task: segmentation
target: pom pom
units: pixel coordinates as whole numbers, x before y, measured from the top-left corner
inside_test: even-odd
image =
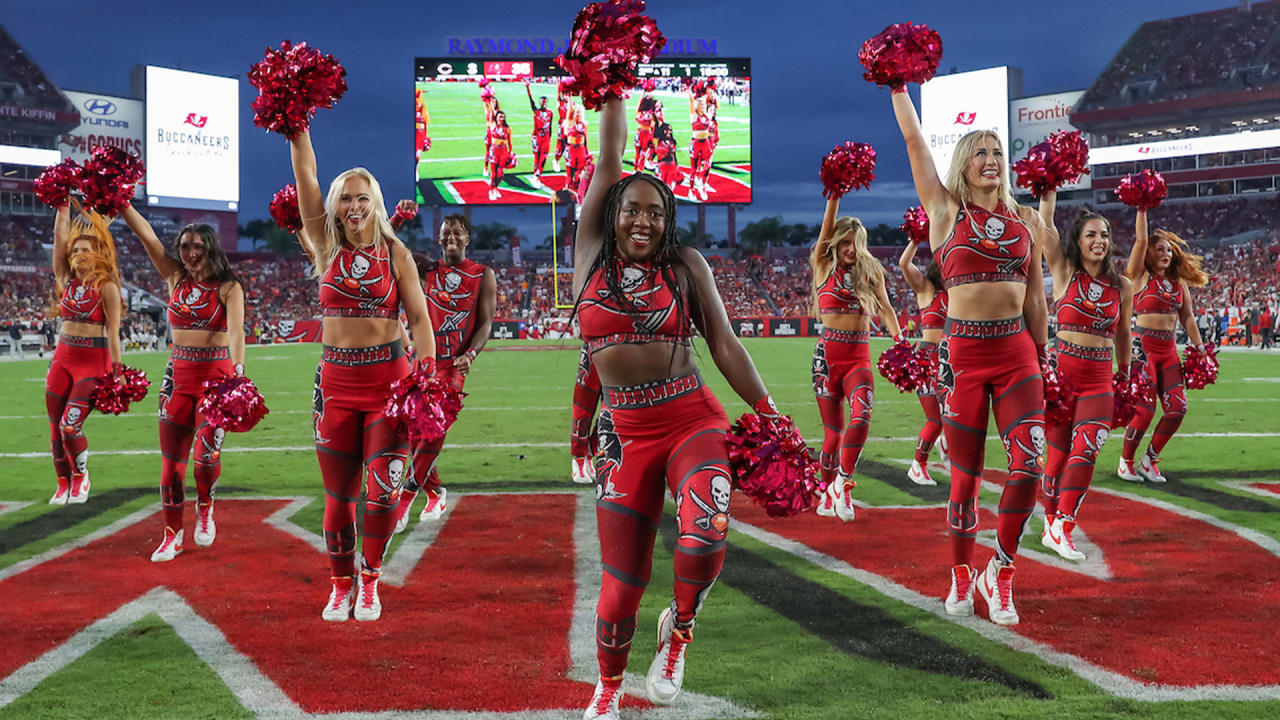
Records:
[[[656,82],[653,78],[648,78],[643,81],[642,85],[642,89],[646,92],[651,92],[655,90],[657,86]]]
[[[69,158],[57,164],[48,167],[34,180],[34,191],[38,199],[53,208],[60,208],[68,203],[72,191],[79,190],[83,179],[83,170],[77,162]]]
[[[146,397],[150,382],[143,371],[135,368],[125,367],[118,377],[110,371],[99,378],[98,383],[91,395],[90,400],[92,407],[102,413],[117,415],[127,411],[131,403],[140,401]]]
[[[1042,368],[1045,408],[1045,418],[1046,424],[1057,425],[1070,424],[1073,420],[1078,393],[1067,376],[1063,374],[1058,370],[1056,358],[1052,358]]]
[[[455,421],[462,407],[462,398],[466,395],[442,379],[434,376],[432,366],[415,368],[409,375],[393,384],[384,407],[384,414],[389,418],[397,421],[400,435],[411,441],[432,441],[443,437]]]
[[[1044,141],[1032,147],[1024,158],[1015,163],[1012,168],[1017,176],[1017,185],[1029,189],[1033,196],[1040,197],[1065,185],[1076,181],[1081,175],[1089,173],[1088,164],[1089,148],[1079,131],[1057,131]]]
[[[838,198],[859,187],[866,189],[875,177],[876,151],[871,145],[864,143],[847,142],[840,146],[837,146],[824,157],[820,170],[820,179],[824,187],[823,196]]]
[[[913,206],[904,213],[904,223],[898,227],[907,234],[910,241],[919,244],[929,244],[929,218],[922,206]]]
[[[294,184],[289,184],[274,194],[269,206],[270,214],[280,228],[293,233],[299,232],[303,226],[298,202],[297,189]]]
[[[1139,173],[1129,175],[1122,179],[1115,191],[1118,198],[1125,204],[1141,210],[1150,210],[1160,205],[1167,194],[1167,184],[1160,173],[1150,169],[1146,169]]]
[[[1143,401],[1151,399],[1152,384],[1149,378],[1145,372],[1139,371],[1129,375],[1118,372],[1113,375],[1113,417],[1111,425],[1113,429],[1126,426],[1136,413],[1138,405]]]
[[[345,68],[331,55],[324,54],[304,42],[295,44],[285,40],[278,49],[268,47],[263,60],[251,66],[248,76],[251,84],[259,90],[259,95],[251,105],[254,112],[254,124],[272,132],[279,132],[291,140],[309,127],[310,120],[317,109],[333,107],[346,91]]]
[[[942,43],[938,33],[926,26],[907,22],[890,25],[878,34],[864,42],[859,54],[859,60],[867,70],[863,74],[865,79],[878,85],[897,89],[909,82],[923,83],[935,76],[942,54]]]
[[[636,64],[649,61],[665,46],[666,40],[652,19],[642,14],[645,8],[644,0],[611,0],[589,4],[578,13],[572,29],[568,51],[556,58],[556,63],[573,77],[562,86],[563,93],[570,95],[580,95],[585,109],[597,109],[610,99],[626,99],[631,89],[640,83],[635,71]]]
[[[491,81],[488,77],[482,77],[477,81],[477,85],[482,88],[487,88]]]
[[[736,487],[762,506],[770,517],[787,517],[803,513],[812,508],[815,494],[821,489],[818,465],[812,458],[799,431],[789,417],[772,420],[751,413],[742,415],[725,437],[731,473]]]
[[[1182,365],[1182,371],[1186,388],[1192,390],[1200,390],[1215,382],[1218,375],[1219,364],[1217,359],[1215,346],[1211,343],[1205,345],[1203,353],[1190,346],[1186,348]]]
[[[101,215],[109,217],[119,215],[129,204],[134,192],[134,186],[145,176],[145,167],[141,161],[120,148],[108,146],[100,146],[93,151],[83,167],[81,188],[86,206]]]
[[[932,377],[932,364],[927,353],[915,349],[905,340],[900,340],[883,353],[877,363],[878,372],[902,392],[911,392],[928,385]]]
[[[212,426],[231,432],[246,432],[253,429],[269,412],[263,397],[249,378],[239,375],[231,375],[205,381],[198,405],[199,412],[204,415]]]

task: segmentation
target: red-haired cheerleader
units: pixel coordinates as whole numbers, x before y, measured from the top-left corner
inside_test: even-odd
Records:
[[[1009,189],[1007,160],[997,134],[986,130],[970,132],[958,140],[945,181],[939,177],[912,101],[900,86],[892,94],[892,105],[907,146],[915,187],[929,218],[931,249],[940,266],[948,300],[948,317],[939,347],[938,382],[940,408],[950,453],[951,483],[947,522],[951,537],[953,563],[945,610],[952,615],[972,615],[974,587],[985,597],[991,621],[1005,626],[1019,621],[1013,598],[1014,561],[1022,532],[1033,512],[1045,448],[1044,401],[1041,361],[1047,337],[1047,307],[1042,285],[1041,250],[1047,229],[1036,211],[1017,205]],[[1009,474],[999,502],[996,551],[980,574],[972,565],[978,522],[978,500],[990,407],[1006,451]]]
[[[56,210],[54,229],[53,266],[59,303],[58,314],[61,319],[60,337],[46,376],[46,404],[50,427],[51,448],[58,487],[48,503],[55,505],[86,503],[89,495],[88,442],[82,427],[92,409],[91,397],[103,375],[110,371],[117,375],[123,370],[119,331],[123,307],[115,249],[106,219],[91,211],[85,211],[85,220],[70,221],[70,207],[65,204]]]
[[[429,116],[423,95],[423,90],[415,89],[415,146],[417,162],[421,162],[422,155],[430,149],[431,145],[429,134]]]
[[[655,143],[654,158],[657,164],[658,176],[673,192],[681,179],[681,171],[678,159],[678,147],[671,125],[660,121],[655,131]]]
[[[1118,473],[1119,477],[1129,481],[1162,483],[1166,481],[1158,466],[1160,453],[1179,427],[1188,409],[1188,402],[1176,345],[1176,327],[1181,322],[1191,345],[1202,349],[1203,340],[1196,324],[1189,286],[1204,286],[1209,278],[1202,268],[1202,258],[1189,252],[1186,242],[1169,230],[1157,229],[1150,234],[1153,240],[1149,242],[1146,210],[1138,210],[1135,241],[1128,260],[1126,274],[1135,289],[1133,311],[1136,315],[1136,336],[1134,342],[1134,361],[1142,366],[1134,370],[1148,373],[1164,413],[1154,430],[1149,446],[1135,468],[1134,456],[1155,414],[1154,399],[1141,402],[1126,429]]]
[[[594,482],[595,475],[592,457],[594,450],[591,434],[591,424],[599,403],[601,391],[600,379],[584,342],[580,356],[577,375],[573,393],[571,433],[570,438],[571,462],[571,478],[574,483],[587,484]]]
[[[867,438],[874,399],[874,375],[868,347],[873,312],[898,341],[902,333],[887,294],[882,266],[867,249],[867,230],[857,217],[838,217],[839,197],[831,197],[827,202],[820,233],[810,252],[814,311],[823,325],[822,337],[815,347],[812,362],[812,381],[825,434],[819,459],[826,490],[815,511],[821,516],[835,516],[848,523],[854,519],[855,509],[850,491],[857,485],[851,480]],[[847,425],[843,411],[846,402],[850,411]]]
[[[707,202],[707,179],[711,170],[712,150],[711,132],[713,120],[707,109],[706,96],[696,96],[695,91],[690,89],[690,114],[691,132],[690,155],[690,174],[693,190],[691,196]]]
[[[674,551],[674,600],[658,619],[658,651],[647,673],[647,693],[654,703],[670,704],[681,691],[686,651],[697,614],[722,566],[729,519],[731,487],[724,437],[729,425],[724,410],[703,382],[694,362],[691,341],[695,329],[704,337],[713,360],[738,395],[764,415],[777,413],[751,360],[732,330],[709,266],[697,251],[677,246],[674,194],[652,175],[636,172],[619,181],[627,135],[624,102],[614,99],[601,111],[600,154],[597,170],[584,202],[576,241],[574,286],[581,332],[602,384],[603,407],[598,418],[596,469],[597,518],[604,571],[594,625],[600,678],[584,718],[617,718],[621,687],[642,596],[650,577],[652,549],[668,489],[676,500],[677,534]]]
[[[489,167],[490,188],[488,196],[490,200],[500,199],[501,195],[498,186],[507,169],[515,167],[516,159],[512,151],[511,140],[511,129],[506,120],[505,112],[499,110],[493,113],[492,119],[488,126],[486,141],[490,158]]]
[[[417,362],[426,369],[434,368],[434,337],[417,269],[410,253],[393,232],[378,182],[365,168],[354,168],[337,175],[325,196],[321,190],[309,131],[303,131],[291,141],[291,156],[305,232],[298,236],[320,282],[324,345],[314,388],[314,433],[318,460],[325,489],[323,532],[329,558],[332,590],[321,617],[341,623],[353,614],[357,620],[377,620],[383,610],[377,587],[384,553],[394,530],[402,479],[407,467],[407,444],[382,412],[392,384],[410,371],[401,341],[400,308],[404,310],[417,352]],[[366,478],[359,581],[356,585],[356,509],[363,474]]]
[[[651,95],[646,92],[639,102],[635,117],[637,128],[635,135],[633,168],[635,172],[641,172],[651,168],[654,151],[654,133],[657,121],[654,112],[656,101]]]
[[[489,338],[496,305],[496,277],[491,269],[466,257],[472,226],[463,214],[451,214],[444,217],[439,230],[439,241],[443,251],[443,259],[425,264],[420,270],[427,309],[435,335],[435,362],[439,376],[450,381],[457,390],[462,389],[473,362]],[[425,490],[427,502],[419,517],[423,521],[441,518],[447,506],[447,491],[441,484],[435,464],[446,438],[442,437],[434,441],[413,443],[411,450],[411,471],[399,498],[396,532],[404,530],[408,522],[409,512],[419,490]]]
[[[581,174],[585,170],[588,163],[589,153],[587,146],[587,139],[588,127],[585,121],[584,109],[580,106],[574,106],[571,112],[571,120],[564,128],[568,150],[567,169],[568,173],[567,186],[576,196]]]
[[[1092,481],[1096,460],[1109,434],[1114,410],[1112,355],[1123,377],[1128,373],[1131,349],[1130,323],[1133,301],[1132,283],[1115,269],[1109,221],[1091,211],[1081,211],[1073,222],[1065,249],[1061,247],[1053,220],[1056,192],[1047,192],[1040,202],[1040,213],[1050,231],[1043,251],[1053,277],[1057,331],[1054,351],[1050,360],[1078,393],[1074,415],[1069,423],[1047,423],[1048,457],[1043,478],[1041,502],[1047,514],[1041,542],[1067,560],[1083,560],[1086,556],[1076,548],[1073,536],[1084,497]]]
[[[199,547],[211,546],[216,536],[213,500],[221,469],[220,458],[225,431],[210,424],[198,408],[204,381],[228,375],[244,373],[244,296],[242,286],[232,269],[213,228],[206,224],[189,224],[180,230],[173,242],[177,257],[169,254],[146,219],[131,206],[123,214],[128,226],[141,241],[154,267],[165,280],[169,291],[168,317],[173,339],[172,353],[161,384],[159,434],[162,459],[161,483],[164,529],[161,542],[150,558],[154,562],[168,562],[183,552],[184,530],[185,474],[189,455],[194,459],[193,472],[197,493],[194,541]]]
[[[548,106],[548,99],[545,95],[539,98],[538,104],[534,103],[529,83],[526,79],[525,85],[534,122],[531,139],[531,147],[533,155],[533,177],[532,184],[536,187],[545,189],[546,185],[542,181],[542,177],[550,147],[550,138],[553,115]]]
[[[714,154],[720,139],[718,120],[719,99],[716,90],[716,82],[714,78],[708,78],[706,85],[705,94],[707,108],[707,112],[711,120],[710,136],[711,146],[711,152]]]
[[[916,348],[924,351],[936,369],[939,342],[942,338],[947,313],[947,295],[939,265],[932,259],[922,274],[913,263],[918,244],[909,240],[898,261],[904,278],[915,294],[920,312],[921,339]],[[907,478],[918,485],[937,485],[928,472],[928,460],[932,447],[941,436],[942,422],[935,381],[916,390],[926,421],[919,434],[914,459]],[[946,461],[945,437],[939,447],[942,462]]]

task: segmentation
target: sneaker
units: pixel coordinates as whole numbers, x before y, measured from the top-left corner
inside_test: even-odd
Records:
[[[646,689],[648,697],[653,703],[660,705],[670,705],[681,694],[685,664],[685,650],[692,637],[692,627],[682,630],[675,627],[675,614],[673,608],[667,607],[660,616],[658,623],[658,650],[649,668],[646,679]]]
[[[167,562],[172,560],[178,555],[182,553],[183,535],[184,531],[180,529],[175,534],[173,530],[166,527],[160,544],[151,556],[151,562]]]
[[[947,596],[944,601],[944,607],[947,614],[955,616],[973,616],[973,597],[975,586],[974,582],[976,571],[967,564],[955,565],[951,570],[951,585]]]
[[[327,621],[334,622],[344,622],[351,616],[351,608],[354,600],[353,577],[333,577],[331,594],[322,613],[322,618]]]
[[[917,460],[913,460],[912,466],[907,474],[908,479],[915,484],[926,486],[936,486],[937,484],[928,473],[927,466],[923,465]]]
[[[994,555],[986,568],[975,581],[979,591],[987,602],[990,620],[999,625],[1018,625],[1019,619],[1013,600],[1013,585],[1014,565],[1000,565]]]
[[[1163,483],[1167,482],[1167,478],[1163,476],[1158,467],[1158,458],[1153,457],[1149,454],[1144,454],[1140,460],[1136,471],[1148,482],[1155,483]],[[73,494],[73,499],[69,502],[76,502]]]
[[[379,573],[361,570],[359,577],[359,587],[355,602],[353,615],[357,621],[372,621],[380,619],[382,608],[378,592]]]
[[[1065,559],[1075,561],[1084,560],[1086,556],[1076,548],[1071,536],[1071,531],[1075,526],[1074,521],[1064,519],[1060,515],[1051,522],[1046,521],[1044,531],[1042,535],[1042,544],[1052,550]]]
[[[398,501],[397,510],[397,521],[395,526],[394,533],[398,534],[402,532],[407,528],[411,507],[418,493],[402,490]]]
[[[425,492],[427,499],[427,504],[421,512],[419,516],[420,521],[436,520],[442,518],[447,506],[447,489],[441,486],[437,491],[428,490]]]
[[[70,492],[67,502],[69,504],[82,504],[86,502],[89,496],[91,484],[87,470],[83,475],[73,474],[71,479]]]
[[[571,478],[573,483],[578,484],[589,484],[595,481],[588,473],[587,468],[590,464],[589,458],[585,457],[573,457],[571,460]]]
[[[49,504],[54,505],[67,505],[70,494],[70,482],[68,478],[63,477],[59,477],[57,481],[57,488],[54,494],[49,500]]]
[[[196,546],[207,547],[212,545],[216,536],[216,526],[213,519],[213,503],[211,502],[206,505],[197,504],[196,527],[193,536]]]
[[[561,168],[560,164],[558,160],[553,158],[552,162],[553,172],[557,173],[561,172]]]
[[[583,714],[583,720],[620,720],[619,703],[623,695],[622,686],[623,677],[620,675],[615,678],[599,678],[591,702]]]
[[[1135,471],[1131,460],[1126,460],[1124,457],[1120,458],[1117,473],[1121,479],[1132,482],[1142,482],[1142,477]]]
[[[835,517],[835,513],[834,504],[829,493],[823,490],[818,496],[818,501],[815,510],[816,514],[822,517]]]
[[[851,497],[851,489],[857,486],[852,480],[842,475],[837,475],[837,479],[828,486],[828,490],[834,509],[835,515],[844,522],[853,522],[856,510]]]

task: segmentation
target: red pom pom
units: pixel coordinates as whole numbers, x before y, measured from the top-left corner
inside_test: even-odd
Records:
[[[486,77],[482,77],[477,81],[477,85],[482,88],[486,88],[492,81]]]
[[[725,436],[729,462],[735,486],[754,501],[762,506],[770,517],[789,517],[805,512],[813,507],[815,495],[821,488],[818,464],[812,458],[799,431],[789,417],[771,420],[750,413],[742,415]]]
[[[912,392],[932,382],[933,369],[927,353],[915,349],[905,340],[900,340],[883,353],[877,363],[878,372],[902,392]]]
[[[925,26],[907,22],[890,25],[880,33],[864,42],[859,55],[859,60],[867,70],[863,74],[865,79],[878,85],[897,89],[909,82],[923,83],[935,76],[942,54],[942,42],[937,32]]]
[[[1047,364],[1042,367],[1046,424],[1060,425],[1072,423],[1078,397],[1078,393],[1067,376],[1058,371],[1056,358],[1051,358]]]
[[[75,161],[69,158],[57,164],[48,167],[34,180],[34,191],[37,197],[48,206],[59,209],[69,201],[71,192],[80,189],[83,177],[83,168]]]
[[[396,210],[391,219],[393,225],[397,228],[412,220],[417,216],[417,212],[411,212],[406,209],[397,206]]]
[[[570,81],[562,84],[563,93],[571,95],[580,95],[585,109],[597,109],[610,99],[625,99],[639,82],[634,70],[637,63],[650,61],[665,46],[666,40],[652,19],[642,14],[645,8],[644,0],[611,0],[589,4],[578,13],[573,26],[568,51],[556,58],[556,63],[573,77]]]
[[[129,205],[134,192],[134,186],[145,176],[145,168],[142,162],[122,149],[110,146],[100,146],[93,151],[83,167],[81,189],[87,207],[104,216],[117,216]]]
[[[655,90],[657,86],[656,81],[651,78],[648,78],[643,81],[642,89],[647,92],[651,92]]]
[[[387,417],[397,421],[400,435],[411,441],[432,441],[443,437],[455,421],[462,407],[462,398],[467,395],[459,391],[449,383],[433,375],[433,363],[413,370],[409,375],[393,384],[384,407],[384,413]]]
[[[1067,184],[1074,182],[1083,174],[1088,174],[1088,146],[1079,131],[1056,131],[1046,140],[1032,147],[1026,157],[1013,164],[1013,169],[1017,176],[1017,185],[1029,189],[1034,196],[1040,197]]]
[[[859,187],[866,189],[875,177],[876,151],[872,146],[865,143],[847,142],[840,146],[837,146],[824,157],[820,170],[820,179],[824,186],[823,196],[838,198]]]
[[[253,429],[269,412],[263,397],[249,378],[242,376],[226,376],[221,378],[204,381],[203,392],[198,404],[198,409],[213,426],[231,432],[246,432]]]
[[[1192,390],[1200,390],[1211,384],[1215,383],[1218,375],[1219,364],[1217,359],[1215,346],[1211,343],[1205,345],[1203,353],[1190,346],[1185,349],[1182,371],[1186,388]]]
[[[1167,194],[1167,184],[1160,173],[1150,169],[1146,169],[1139,173],[1126,176],[1119,184],[1116,190],[1117,197],[1125,204],[1143,210],[1150,210],[1160,205]]]
[[[302,229],[303,225],[300,215],[296,185],[290,183],[275,193],[269,207],[270,214],[280,228],[295,234]]]
[[[1143,401],[1151,399],[1152,386],[1148,375],[1140,369],[1131,376],[1117,372],[1113,377],[1113,417],[1111,425],[1113,429],[1126,426],[1136,413],[1138,405]]]
[[[98,379],[98,383],[90,398],[91,406],[99,412],[117,415],[127,411],[131,403],[140,401],[146,397],[150,382],[143,371],[133,368],[125,367],[118,378],[111,372],[106,373]]]
[[[922,206],[913,206],[904,213],[904,223],[898,228],[908,234],[909,240],[918,244],[929,244],[929,218]]]
[[[251,106],[254,111],[254,124],[269,131],[281,133],[291,140],[308,127],[316,109],[333,107],[346,91],[345,68],[331,55],[324,54],[303,42],[295,45],[285,40],[278,49],[267,47],[263,60],[251,66],[248,76],[251,84],[260,91]]]

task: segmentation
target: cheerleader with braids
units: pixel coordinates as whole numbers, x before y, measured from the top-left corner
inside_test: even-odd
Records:
[[[123,370],[119,331],[123,307],[116,254],[107,219],[91,211],[84,211],[85,220],[71,221],[69,204],[64,204],[55,211],[53,263],[61,324],[59,340],[46,376],[46,402],[57,487],[49,503],[55,505],[86,503],[89,495],[88,442],[83,432],[83,425],[92,409],[91,397],[100,379],[110,370],[117,378]]]
[[[947,315],[947,294],[937,260],[931,260],[922,274],[913,263],[918,244],[909,240],[898,261],[904,278],[916,295],[921,318],[921,340],[915,347],[926,353],[936,370],[938,347]],[[917,485],[936,485],[927,468],[930,452],[935,442],[941,440],[939,447],[942,462],[947,462],[945,437],[941,437],[942,423],[935,382],[931,382],[916,391],[927,421],[919,433],[915,455],[907,478]]]
[[[1202,351],[1203,341],[1196,323],[1189,287],[1206,285],[1209,277],[1202,268],[1202,258],[1189,252],[1187,243],[1171,231],[1157,228],[1151,235],[1155,241],[1149,241],[1147,212],[1141,209],[1137,211],[1135,240],[1128,260],[1126,274],[1136,288],[1132,311],[1136,314],[1136,335],[1134,343],[1134,372],[1147,372],[1163,410],[1163,416],[1156,426],[1147,450],[1135,468],[1134,455],[1155,414],[1154,400],[1143,400],[1126,428],[1118,476],[1127,481],[1162,483],[1167,480],[1158,467],[1160,453],[1179,427],[1189,407],[1176,344],[1176,327],[1181,322],[1191,344]]]
[[[851,480],[867,438],[874,397],[873,371],[868,346],[873,312],[898,341],[901,337],[900,327],[887,294],[882,266],[867,249],[867,230],[858,218],[838,217],[839,197],[828,198],[819,237],[811,250],[810,261],[815,313],[823,324],[822,338],[815,347],[812,363],[812,379],[825,434],[819,459],[826,490],[815,511],[821,516],[835,516],[848,523],[856,516],[851,491],[857,485]],[[846,428],[843,405],[849,406],[849,417]]]
[[[677,246],[674,196],[666,185],[651,175],[637,172],[619,181],[627,137],[624,103],[615,98],[601,110],[599,164],[582,206],[575,251],[574,287],[580,331],[602,384],[602,408],[597,421],[596,485],[598,529],[604,570],[595,621],[599,677],[594,696],[582,717],[617,719],[622,679],[635,630],[640,601],[650,577],[653,545],[668,489],[676,499],[675,590],[672,603],[658,618],[659,650],[649,668],[646,685],[650,701],[671,704],[682,690],[687,645],[692,641],[695,618],[718,574],[724,560],[731,482],[724,438],[729,425],[724,409],[702,381],[690,346],[695,329],[704,337],[713,360],[736,393],[763,415],[778,415],[750,358],[732,330],[709,266],[696,250]]]

